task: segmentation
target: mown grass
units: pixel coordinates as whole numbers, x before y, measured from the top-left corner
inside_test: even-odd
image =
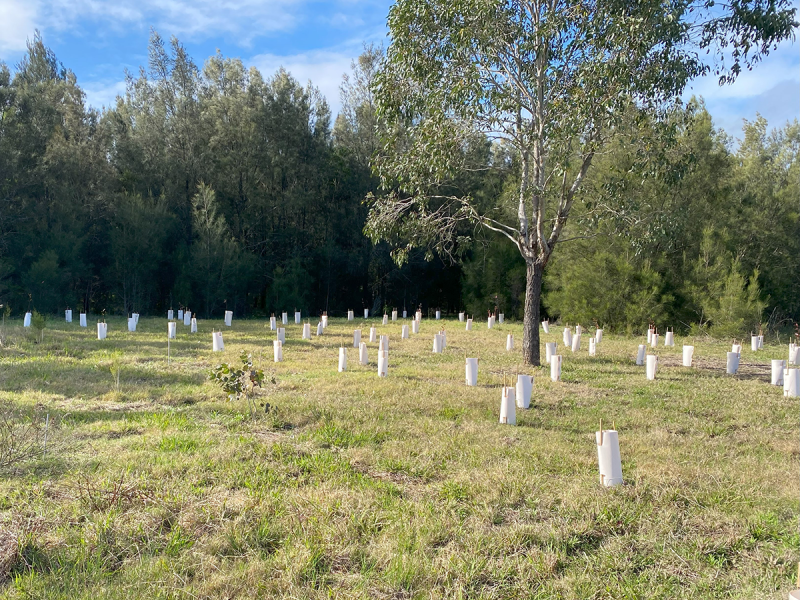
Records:
[[[226,352],[211,353],[211,322],[203,322],[197,335],[180,325],[168,365],[165,319],[141,319],[138,333],[128,334],[123,319],[109,319],[109,339],[97,342],[94,330],[51,322],[40,345],[15,322],[6,328],[6,346],[0,350],[0,402],[23,413],[52,416],[51,452],[5,469],[0,480],[0,549],[8,558],[0,593],[7,598],[584,598],[778,598],[791,587],[800,550],[797,524],[799,487],[796,402],[769,384],[769,358],[786,358],[786,345],[769,345],[755,355],[745,346],[740,376],[723,374],[728,341],[694,340],[697,369],[680,368],[681,337],[674,348],[658,348],[663,365],[654,383],[632,362],[639,339],[606,335],[595,358],[566,351],[562,383],[551,382],[545,369],[523,369],[520,351],[505,352],[505,335],[513,331],[520,346],[521,326],[507,323],[490,330],[478,322],[473,333],[449,320],[446,352],[431,354],[432,335],[442,323],[423,321],[420,334],[401,341],[399,323],[369,322],[390,336],[389,377],[376,377],[377,343],[370,344],[370,365],[362,368],[351,348],[346,373],[337,373],[339,343],[350,345],[353,324],[334,319],[323,337],[302,341],[300,326],[288,325],[283,364],[272,363],[272,334],[264,321],[237,321],[224,331]],[[244,349],[277,377],[278,384],[258,397],[275,410],[250,420],[244,403],[231,403],[206,379],[208,370],[220,361],[235,361]],[[593,436],[600,419],[619,428],[625,485],[611,490],[599,486]],[[517,427],[498,425],[501,383],[521,371],[536,375],[531,410],[517,412]],[[464,354],[481,356],[478,388],[464,386]],[[542,341],[562,341],[556,327]],[[112,370],[120,367],[119,391]]]

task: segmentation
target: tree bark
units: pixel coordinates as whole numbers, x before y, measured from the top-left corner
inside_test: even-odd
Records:
[[[540,337],[539,332],[540,310],[540,300],[544,265],[537,260],[528,260],[527,265],[527,272],[524,317],[523,328],[524,332],[523,341],[523,359],[525,363],[536,366],[540,366]]]

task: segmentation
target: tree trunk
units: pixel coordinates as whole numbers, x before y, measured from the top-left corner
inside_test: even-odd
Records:
[[[540,310],[540,300],[544,265],[537,261],[527,261],[527,270],[525,304],[523,328],[524,332],[523,341],[523,359],[525,363],[536,366],[540,366],[540,337],[539,332]]]

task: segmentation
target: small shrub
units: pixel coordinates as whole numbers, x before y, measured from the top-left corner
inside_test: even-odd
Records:
[[[734,262],[729,273],[716,287],[714,294],[708,297],[704,303],[703,308],[711,324],[711,332],[718,337],[727,337],[740,335],[759,330],[761,326],[761,319],[766,303],[760,299],[760,291],[758,283],[758,271],[754,272],[748,281],[739,271],[738,263]]]
[[[211,370],[208,378],[217,384],[227,396],[229,401],[239,400],[243,395],[247,401],[251,416],[255,416],[256,408],[255,403],[252,399],[256,386],[261,388],[266,379],[263,370],[254,368],[251,354],[242,353],[240,357],[243,366],[238,368],[227,363],[221,363]],[[275,377],[270,377],[269,382],[275,384]]]
[[[126,475],[124,472],[119,479],[96,480],[88,475],[79,476],[75,486],[76,496],[86,508],[93,511],[102,512],[114,508],[121,509],[136,504],[142,504],[154,501],[152,495],[135,482],[126,482]]]
[[[46,326],[46,317],[34,309],[32,313],[31,323],[31,327],[36,333],[36,337],[38,342],[43,342],[43,332]]]
[[[8,407],[0,407],[0,469],[14,467],[29,460],[43,456],[49,449],[55,451],[61,446],[60,430],[58,419],[49,415],[42,414],[42,410],[37,410],[29,414],[14,410]]]

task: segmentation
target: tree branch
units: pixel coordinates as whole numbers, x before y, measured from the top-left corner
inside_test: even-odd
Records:
[[[584,157],[580,169],[567,193],[562,195],[554,225],[548,243],[550,250],[555,245],[567,220],[574,200],[574,196],[590,167],[594,155],[594,151],[592,148]]]

